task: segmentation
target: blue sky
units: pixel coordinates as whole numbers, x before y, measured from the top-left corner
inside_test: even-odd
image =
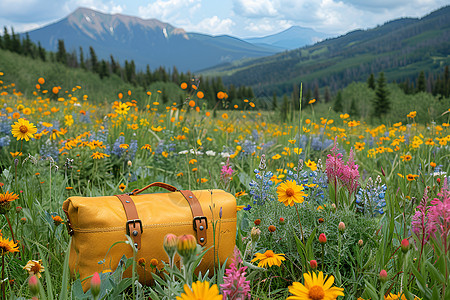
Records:
[[[402,17],[421,17],[445,5],[450,5],[449,0],[0,0],[0,26],[13,26],[16,32],[30,30],[56,21],[66,16],[80,6],[91,8],[107,13],[118,13],[145,18],[155,18],[190,32],[198,32],[216,35],[221,34],[227,34],[239,37],[256,37],[276,33],[295,25],[312,28],[321,32],[338,35],[356,29],[366,29],[381,25],[387,21]]]

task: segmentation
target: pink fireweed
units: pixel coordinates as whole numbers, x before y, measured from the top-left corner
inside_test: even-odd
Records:
[[[224,298],[229,300],[251,298],[250,293],[250,281],[246,280],[246,272],[247,267],[242,267],[242,261],[239,249],[235,246],[234,252],[234,256],[231,263],[229,268],[225,270],[224,283],[220,285]]]
[[[230,182],[234,171],[230,165],[229,164],[229,159],[228,159],[226,164],[222,166],[221,171],[220,177],[222,181],[226,184]]]

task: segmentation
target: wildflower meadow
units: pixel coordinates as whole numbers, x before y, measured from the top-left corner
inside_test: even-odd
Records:
[[[0,293],[2,299],[370,299],[450,299],[450,196],[448,179],[450,150],[449,110],[439,112],[439,117],[428,124],[417,122],[417,112],[412,110],[394,123],[370,122],[351,118],[348,114],[315,112],[312,100],[289,118],[281,118],[277,112],[259,110],[257,100],[244,99],[227,110],[208,109],[202,85],[194,81],[180,82],[176,92],[184,95],[182,101],[161,102],[163,91],[148,91],[145,98],[135,96],[132,89],[122,91],[113,99],[91,99],[81,85],[62,89],[63,83],[48,82],[44,76],[36,78],[34,93],[22,94],[13,83],[0,81]],[[62,209],[62,202],[73,195],[90,197],[123,194],[143,187],[153,182],[163,182],[185,190],[221,189],[235,196],[237,203],[237,231],[233,255],[208,273],[194,272],[208,249],[200,246],[192,235],[175,235],[168,231],[163,243],[152,245],[165,250],[167,258],[140,257],[137,250],[132,257],[122,257],[120,263],[84,278],[78,277],[69,270],[69,253],[71,238],[66,227],[67,219]],[[142,285],[138,274],[139,267],[152,271],[153,285]],[[208,220],[211,229],[220,236],[221,211],[217,220]],[[221,91],[218,100],[227,99],[227,93]],[[129,237],[126,244],[133,249],[133,243]],[[211,205],[221,209],[220,200]],[[97,245],[93,243],[88,246],[94,251]],[[133,275],[123,276],[127,269]]]

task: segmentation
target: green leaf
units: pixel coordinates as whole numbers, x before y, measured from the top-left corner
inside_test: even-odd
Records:
[[[438,280],[441,283],[443,283],[445,279],[444,278],[443,274],[438,270],[434,267],[434,265],[427,260],[426,262],[427,270],[430,271],[430,272],[434,279]]]
[[[72,239],[70,239],[65,255],[64,263],[63,268],[62,281],[60,294],[59,298],[60,300],[64,300],[68,298],[68,290],[69,270],[69,260],[70,254],[69,256],[71,245]]]

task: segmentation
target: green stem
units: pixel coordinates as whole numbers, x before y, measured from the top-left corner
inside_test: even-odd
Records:
[[[324,270],[324,244],[322,244],[322,273]]]
[[[5,263],[4,256],[7,254],[2,251],[4,250],[1,250],[2,262],[2,274],[1,278],[2,282],[1,286],[2,294],[2,299],[6,299],[5,282],[3,282],[5,275]]]
[[[300,229],[302,237],[302,241],[305,246],[304,234],[302,228],[302,226],[298,210],[296,203],[294,203],[294,204],[296,211],[300,227]]]

